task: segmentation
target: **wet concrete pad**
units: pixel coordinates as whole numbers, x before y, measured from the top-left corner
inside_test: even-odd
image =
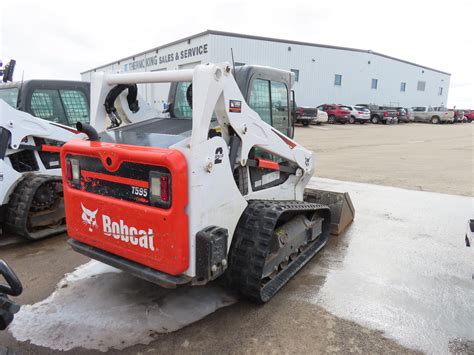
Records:
[[[384,332],[405,346],[431,353],[448,352],[454,342],[470,345],[474,339],[474,253],[464,245],[464,237],[467,220],[474,215],[474,198],[408,190],[396,188],[322,179],[313,179],[311,185],[320,189],[349,192],[356,209],[356,219],[344,236],[339,236],[335,247],[331,246],[325,250],[319,263],[311,266],[310,274],[326,278],[322,286],[307,286],[294,296],[322,306],[335,315]]]
[[[292,298],[319,305],[335,315],[384,332],[405,346],[431,353],[443,353],[453,349],[472,349],[474,313],[473,254],[463,243],[464,230],[468,218],[474,214],[472,198],[313,178],[311,184],[318,188],[350,192],[356,211],[356,219],[345,235],[336,237],[320,255],[317,262],[311,262],[298,274],[291,287],[282,290],[289,308]],[[69,350],[79,347],[102,350],[121,349],[137,344],[149,344],[158,334],[177,330],[202,318],[218,309],[236,302],[235,297],[213,284],[203,287],[186,287],[175,290],[166,290],[95,261],[84,265],[68,275],[59,283],[55,292],[41,302],[24,306],[9,329],[15,339],[58,350]]]

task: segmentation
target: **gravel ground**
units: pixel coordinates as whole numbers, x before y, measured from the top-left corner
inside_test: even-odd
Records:
[[[316,159],[316,176],[348,181],[363,182],[426,191],[438,192],[468,196],[474,196],[474,124],[437,125],[417,123],[387,125],[357,124],[312,126],[296,128],[295,139],[305,147],[314,151]]]

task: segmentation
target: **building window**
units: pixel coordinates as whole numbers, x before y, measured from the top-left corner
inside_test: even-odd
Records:
[[[334,81],[334,85],[337,86],[341,86],[342,84],[342,75],[338,74],[335,74]]]
[[[377,89],[378,87],[378,79],[372,79],[371,84],[371,89]]]
[[[297,69],[290,69],[292,73],[293,72],[295,75],[295,82],[298,82],[299,80],[299,70]]]
[[[442,96],[443,92],[443,87],[439,87],[438,91],[438,95],[441,96]]]
[[[425,81],[418,81],[417,86],[417,90],[420,91],[425,91],[426,83]]]
[[[401,82],[400,89],[401,92],[405,92],[406,90],[406,82]]]

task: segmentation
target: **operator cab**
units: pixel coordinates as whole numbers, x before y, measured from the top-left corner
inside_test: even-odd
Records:
[[[294,133],[291,112],[294,107],[292,93],[291,89],[294,81],[294,74],[290,72],[278,69],[255,65],[245,65],[234,68],[234,76],[239,88],[247,103],[264,121],[272,126],[285,135],[292,138]],[[171,84],[168,100],[169,104],[169,111],[171,118],[179,120],[191,120],[192,116],[192,108],[190,102],[192,99],[192,86],[190,82],[179,82]]]
[[[128,125],[117,124],[118,126],[101,133],[101,141],[113,143],[125,143],[133,145],[168,148],[191,136],[192,130],[192,82],[172,82],[170,88],[168,99],[169,105],[167,118],[157,117]],[[235,68],[235,78],[240,90],[249,106],[258,113],[262,119],[286,136],[293,137],[293,122],[291,118],[292,103],[291,90],[294,74],[287,71],[266,67],[253,65],[246,65]],[[209,129],[209,138],[220,134],[220,129],[214,114]],[[116,95],[111,98],[111,103],[115,102]]]
[[[89,110],[90,83],[77,81],[47,80],[28,80],[24,81],[10,82],[0,84],[0,98],[14,108],[28,113],[36,117],[47,120],[52,122],[74,127],[77,122],[85,123],[89,123],[90,119]]]

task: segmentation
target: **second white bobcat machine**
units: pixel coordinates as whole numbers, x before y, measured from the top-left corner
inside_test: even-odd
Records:
[[[19,235],[31,240],[40,239],[53,234],[60,233],[66,231],[61,182],[61,171],[59,157],[60,146],[54,144],[61,144],[69,140],[85,136],[73,128],[35,117],[28,113],[15,109],[0,99],[0,223],[1,228],[0,235],[5,234]]]
[[[165,287],[174,287],[184,284],[202,285],[221,276],[227,284],[249,299],[259,303],[266,302],[328,242],[331,226],[330,207],[317,203],[322,197],[333,205],[334,231],[339,231],[353,219],[353,209],[347,195],[304,190],[314,172],[313,153],[291,139],[293,126],[290,113],[292,76],[289,72],[266,67],[246,66],[236,69],[235,76],[227,63],[199,65],[192,69],[174,71],[116,74],[96,73],[91,81],[91,124],[102,131],[109,116],[116,121],[117,111],[112,104],[121,91],[129,90],[127,99],[132,117],[142,107],[136,99],[136,85],[148,83],[171,83],[170,118],[148,120],[99,132],[87,124],[79,124],[77,128],[88,135],[89,140],[71,140],[61,150],[64,195],[69,241],[76,251]]]
[[[43,238],[66,230],[62,196],[61,173],[59,155],[60,145],[69,140],[85,136],[72,127],[78,121],[89,122],[89,83],[74,81],[52,80],[29,80],[13,82],[14,59],[6,66],[2,83],[0,83],[0,238],[6,235],[15,235],[34,240]]]

